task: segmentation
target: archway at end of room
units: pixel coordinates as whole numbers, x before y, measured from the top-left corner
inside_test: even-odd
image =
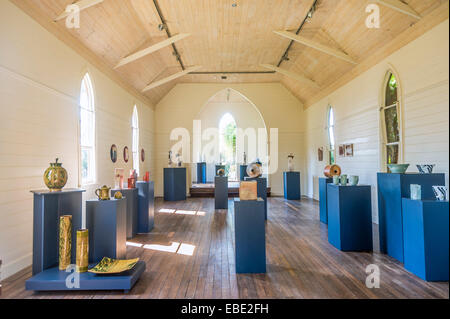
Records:
[[[218,147],[219,151],[214,161],[208,161],[206,165],[206,183],[213,183],[216,172],[216,165],[221,164],[225,165],[228,172],[229,181],[239,181],[239,165],[244,164],[243,151],[247,154],[252,153],[251,149],[255,145],[249,145],[247,138],[244,139],[243,148],[238,153],[236,147],[236,137],[237,129],[245,130],[250,128],[258,132],[258,128],[267,131],[265,122],[259,110],[249,99],[239,92],[230,88],[226,88],[213,95],[205,104],[196,117],[196,120],[201,120],[201,132],[203,137],[207,134],[208,130],[217,129],[219,133]],[[203,140],[201,149],[198,154],[193,154],[194,158],[205,159],[205,145],[209,141]],[[193,165],[191,174],[193,183],[197,183],[197,168]],[[255,159],[247,155],[247,163]]]

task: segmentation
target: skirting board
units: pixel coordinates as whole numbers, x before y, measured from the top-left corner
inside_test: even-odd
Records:
[[[1,267],[0,272],[0,280],[2,281],[9,277],[10,277],[22,270],[32,265],[32,253],[30,253],[26,255],[11,262],[7,264],[3,264]]]

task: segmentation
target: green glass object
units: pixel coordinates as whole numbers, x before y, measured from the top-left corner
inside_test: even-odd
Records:
[[[405,173],[408,168],[410,164],[389,164],[387,165],[391,173],[398,173],[402,174]]]
[[[410,189],[411,199],[414,200],[421,200],[421,185],[416,184],[412,184],[410,185]]]
[[[346,186],[348,182],[348,179],[346,174],[344,174],[340,176],[340,183],[342,186]]]
[[[358,185],[359,181],[359,176],[353,175],[349,177],[349,182],[351,186],[355,186]]]

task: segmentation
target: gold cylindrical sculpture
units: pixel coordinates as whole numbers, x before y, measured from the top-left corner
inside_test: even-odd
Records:
[[[80,273],[87,272],[88,268],[88,264],[89,244],[89,234],[87,229],[77,230],[76,254],[76,271]]]
[[[59,234],[59,270],[65,270],[71,264],[72,232],[72,215],[65,215],[60,217]]]

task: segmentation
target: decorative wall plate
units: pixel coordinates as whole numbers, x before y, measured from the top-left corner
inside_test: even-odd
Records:
[[[110,152],[110,157],[112,162],[115,163],[117,162],[117,147],[114,143],[111,147]]]
[[[88,271],[92,273],[99,274],[117,274],[126,271],[130,270],[136,265],[139,260],[139,258],[127,260],[120,260],[112,259],[105,256],[99,263]]]
[[[125,163],[128,163],[129,159],[129,151],[127,146],[125,146],[123,152],[123,156]]]
[[[141,161],[144,162],[145,160],[145,151],[142,147],[141,152]]]

